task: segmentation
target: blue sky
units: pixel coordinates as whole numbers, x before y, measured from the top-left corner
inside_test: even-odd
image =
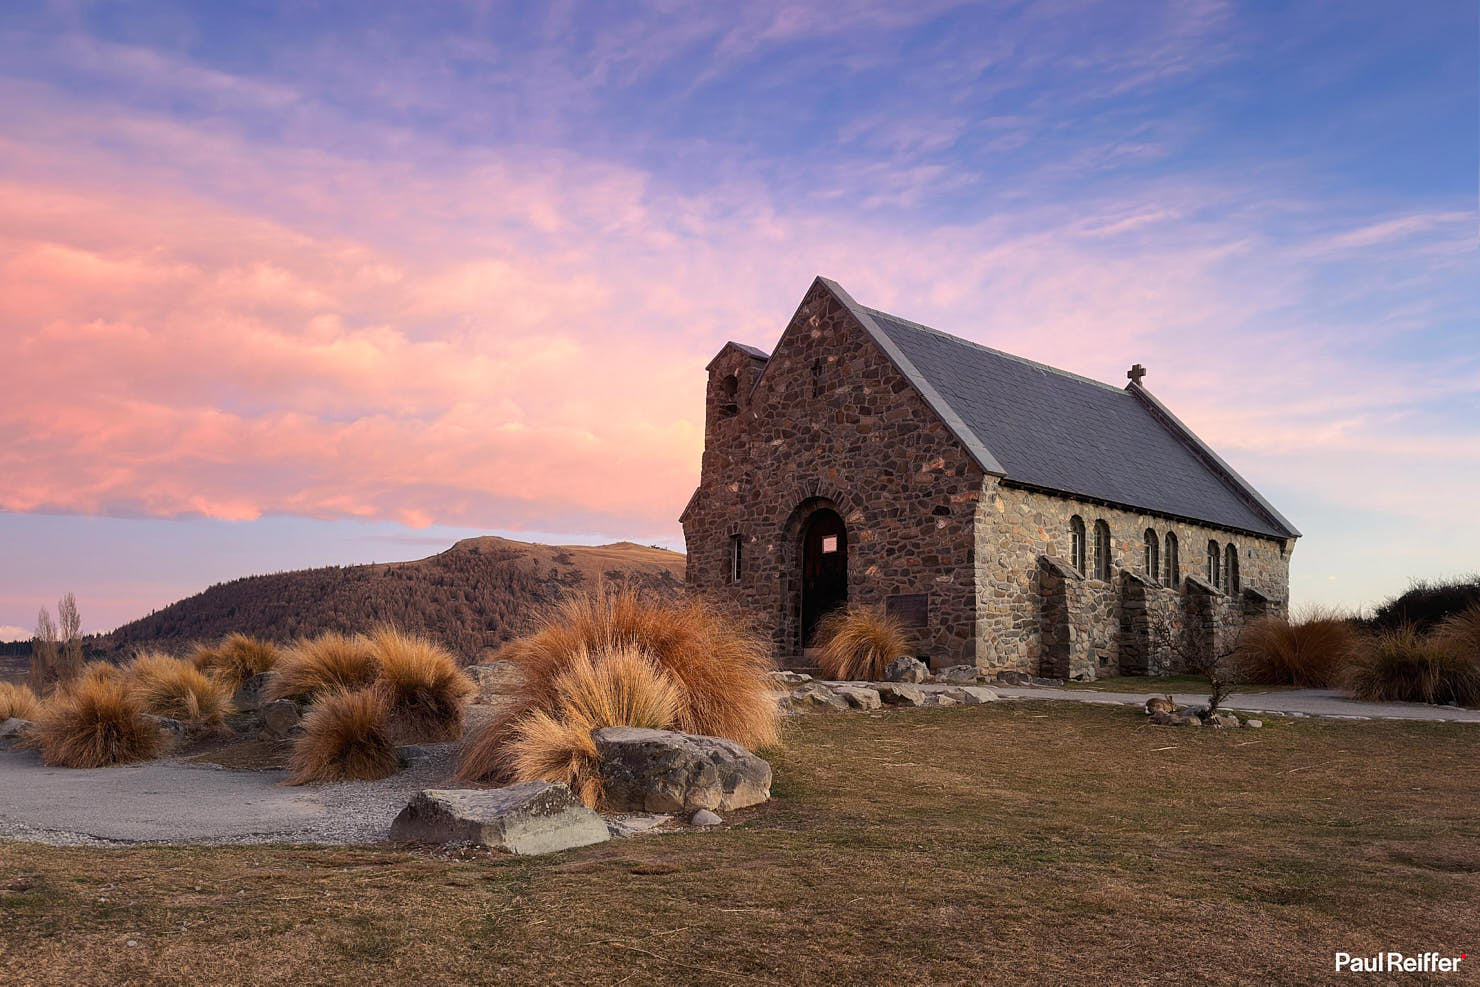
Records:
[[[770,347],[814,273],[837,278],[862,302],[1109,382],[1136,360],[1152,368],[1147,383],[1307,533],[1293,557],[1294,600],[1362,604],[1424,577],[1480,569],[1480,521],[1466,509],[1480,480],[1480,280],[1477,276],[1477,15],[1474,3],[1180,3],[664,4],[82,3],[10,3],[0,10],[0,382],[11,399],[0,412],[0,626],[28,629],[38,606],[74,589],[93,628],[106,628],[225,577],[293,566],[417,557],[460,535],[489,531],[568,542],[628,539],[682,546],[676,518],[697,476],[703,363],[729,337]]]

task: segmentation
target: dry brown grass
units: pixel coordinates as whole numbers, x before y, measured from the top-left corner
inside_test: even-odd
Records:
[[[190,660],[195,667],[216,677],[227,683],[233,691],[249,678],[273,670],[281,656],[280,650],[272,643],[239,633],[232,633],[213,645],[196,645]]]
[[[593,731],[610,725],[665,729],[673,727],[681,706],[680,690],[647,656],[628,648],[594,657],[582,654],[556,678],[555,689],[560,698],[554,713],[538,709],[507,723],[508,743],[490,743],[480,753],[495,762],[474,770],[480,775],[499,774],[516,781],[542,780],[564,782],[593,808],[600,802],[601,790]]]
[[[1343,676],[1343,685],[1355,698],[1374,701],[1402,701],[1480,707],[1480,656],[1466,653],[1454,638],[1437,634],[1425,635],[1408,625],[1397,630],[1379,632],[1363,641]]]
[[[41,751],[44,764],[73,768],[93,768],[145,760],[156,756],[163,741],[156,726],[145,718],[141,702],[130,694],[122,679],[94,675],[79,678],[53,695],[43,707],[32,740]]]
[[[392,733],[385,697],[378,689],[368,687],[355,690],[331,688],[317,694],[303,720],[304,733],[295,742],[290,764],[293,774],[289,785],[354,780],[374,780],[390,776],[399,770],[399,760]]]
[[[877,681],[882,678],[884,667],[894,659],[908,654],[909,643],[903,625],[895,618],[886,614],[882,607],[854,605],[827,614],[819,624],[817,637],[820,642],[818,661],[823,676],[828,679]]]
[[[287,698],[303,701],[330,690],[355,690],[372,683],[376,676],[375,660],[369,639],[362,635],[347,635],[336,632],[327,632],[309,639],[298,640],[278,661],[264,695],[268,701]]]
[[[391,627],[380,627],[371,633],[369,643],[377,672],[376,686],[384,693],[392,728],[401,742],[444,741],[454,740],[461,736],[464,707],[476,693],[476,686],[462,670],[450,652],[426,638],[401,632]]]
[[[0,722],[13,717],[34,722],[40,714],[41,704],[34,692],[25,684],[0,681]]]
[[[685,732],[730,738],[754,750],[774,743],[779,733],[775,697],[764,676],[772,668],[766,643],[698,599],[673,601],[647,598],[629,587],[608,587],[592,594],[571,595],[551,610],[539,630],[506,646],[496,657],[518,665],[524,674],[524,689],[501,716],[487,725],[467,746],[457,774],[462,781],[508,780],[508,761],[497,753],[513,736],[514,725],[536,709],[557,717],[562,699],[558,685],[563,672],[582,660],[631,652],[643,654],[671,680],[681,697],[675,728]]]
[[[1250,623],[1243,632],[1235,662],[1243,681],[1266,685],[1289,685],[1309,687],[1325,687],[1336,681],[1358,647],[1359,637],[1352,625],[1340,614],[1332,610],[1311,607],[1292,620],[1276,617],[1267,617]]]
[[[1445,646],[1480,663],[1480,602],[1469,607],[1465,610],[1446,619],[1436,629],[1435,634]]]
[[[72,689],[92,683],[112,683],[121,684],[125,678],[123,670],[117,665],[110,662],[100,661],[93,661],[84,665],[78,676],[69,683],[59,685],[59,689]]]
[[[232,704],[232,687],[226,682],[205,673],[190,662],[159,652],[145,652],[138,655],[122,672],[128,692],[139,701],[145,713],[177,719],[195,728],[224,729],[226,717],[234,711]]]

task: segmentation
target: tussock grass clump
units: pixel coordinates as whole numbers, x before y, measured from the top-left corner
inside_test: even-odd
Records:
[[[1334,611],[1312,607],[1291,621],[1280,617],[1266,617],[1250,623],[1243,632],[1235,662],[1243,681],[1259,684],[1326,687],[1336,680],[1352,657],[1359,643],[1358,635],[1350,621]]]
[[[0,681],[0,722],[13,717],[35,722],[41,711],[41,703],[35,694],[27,685]]]
[[[1480,602],[1459,613],[1446,618],[1436,630],[1436,636],[1447,647],[1480,663]]]
[[[1405,701],[1464,706],[1480,706],[1480,657],[1463,652],[1450,638],[1438,635],[1425,636],[1411,626],[1374,634],[1358,649],[1345,676],[1345,685],[1355,698],[1376,701]]]
[[[221,729],[225,727],[225,719],[233,710],[231,701],[233,689],[227,682],[204,673],[190,662],[159,652],[146,652],[138,655],[123,672],[127,689],[139,702],[146,713],[176,719],[195,727]]]
[[[560,699],[554,713],[538,709],[508,723],[508,742],[493,744],[484,755],[506,760],[495,771],[517,782],[536,780],[565,782],[586,804],[595,808],[601,797],[597,752],[591,733],[606,726],[627,726],[669,730],[678,718],[682,700],[678,687],[646,656],[630,648],[596,656],[580,655],[557,678],[553,686]]]
[[[347,635],[336,632],[325,632],[313,638],[298,641],[278,660],[264,696],[268,701],[287,698],[303,701],[330,690],[355,690],[371,684],[376,676],[376,663],[369,639],[361,635]]]
[[[289,765],[293,773],[289,785],[352,780],[376,780],[395,774],[399,769],[399,761],[391,730],[385,697],[380,690],[370,687],[353,690],[334,687],[318,693],[303,720],[304,732],[295,742]]]
[[[896,658],[909,653],[909,642],[903,626],[899,620],[887,614],[882,607],[855,605],[826,614],[820,622],[817,635],[820,645],[818,660],[823,676],[828,679],[878,681],[882,676],[885,666]]]
[[[630,587],[608,587],[589,594],[573,595],[555,606],[537,631],[504,647],[496,657],[517,665],[523,673],[524,690],[502,716],[490,722],[466,747],[457,773],[460,781],[509,780],[513,768],[501,749],[510,742],[520,721],[538,711],[560,720],[564,703],[562,674],[588,661],[598,666],[621,655],[640,654],[672,684],[678,695],[678,711],[670,727],[684,732],[730,738],[753,750],[776,742],[778,731],[778,709],[764,674],[772,667],[766,643],[698,599],[667,601],[644,597]]]
[[[378,677],[376,685],[384,694],[393,731],[402,742],[457,740],[461,735],[464,708],[478,689],[461,669],[452,654],[441,646],[422,637],[401,632],[391,627],[381,627],[371,633],[369,643]]]
[[[273,670],[280,658],[280,651],[275,644],[238,633],[228,635],[214,645],[197,645],[190,660],[196,668],[226,682],[233,691],[249,678]]]
[[[162,739],[156,726],[145,718],[142,703],[129,692],[121,678],[94,675],[78,678],[65,689],[58,690],[43,707],[33,739],[46,765],[76,768],[94,768],[149,759],[160,750]]]

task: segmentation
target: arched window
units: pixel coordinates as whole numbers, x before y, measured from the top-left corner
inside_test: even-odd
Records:
[[[724,378],[721,384],[720,406],[719,411],[722,417],[734,417],[738,412],[738,397],[739,383],[737,375],[731,374]]]
[[[1207,548],[1207,581],[1216,588],[1221,586],[1222,578],[1220,559],[1220,546],[1215,540],[1209,540]]]
[[[1085,560],[1086,556],[1085,545],[1086,531],[1084,522],[1080,516],[1076,515],[1071,518],[1070,524],[1071,532],[1070,560],[1072,565],[1082,574],[1086,572]]]
[[[1095,536],[1095,578],[1108,581],[1111,577],[1111,541],[1109,528],[1105,521],[1101,519],[1095,522],[1094,532]]]
[[[1165,542],[1164,577],[1163,581],[1165,585],[1175,588],[1180,583],[1180,567],[1178,553],[1178,541],[1174,533],[1169,531],[1166,535]]]
[[[1234,543],[1229,543],[1226,547],[1224,558],[1224,587],[1226,592],[1231,595],[1237,595],[1240,591],[1240,581],[1238,551]]]
[[[1157,533],[1152,529],[1147,529],[1144,534],[1145,548],[1144,570],[1149,580],[1156,581],[1160,578],[1159,563],[1159,543]]]

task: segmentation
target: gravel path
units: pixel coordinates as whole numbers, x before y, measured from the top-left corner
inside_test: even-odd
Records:
[[[1402,702],[1364,702],[1348,699],[1331,690],[1298,689],[1264,693],[1236,693],[1222,703],[1225,708],[1249,713],[1363,720],[1384,719],[1480,723],[1480,710]],[[1004,699],[1049,700],[1109,704],[1142,705],[1149,696],[1163,693],[1128,693],[1032,686],[1018,687],[991,685],[992,690]],[[1173,700],[1180,705],[1201,705],[1207,702],[1207,694],[1173,694]]]
[[[126,766],[88,770],[45,767],[34,750],[0,751],[0,838],[63,845],[124,845],[138,843],[264,843],[347,844],[383,841],[392,821],[416,790],[443,786],[451,772],[455,744],[424,746],[427,755],[412,761],[402,773],[380,781],[297,787],[282,786],[286,771],[232,771],[216,766],[171,759]]]

